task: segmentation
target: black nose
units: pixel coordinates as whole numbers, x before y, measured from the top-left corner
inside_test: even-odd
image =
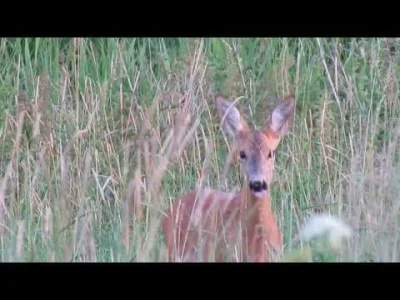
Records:
[[[264,181],[253,181],[251,182],[250,183],[250,189],[256,192],[259,192],[263,190],[267,190],[267,183]]]

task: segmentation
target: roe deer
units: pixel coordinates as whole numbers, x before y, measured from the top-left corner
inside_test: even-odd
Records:
[[[174,202],[161,224],[165,237],[169,261],[222,261],[227,259],[231,261],[235,254],[235,261],[264,262],[272,261],[272,252],[281,250],[281,234],[271,205],[270,194],[270,185],[274,170],[275,152],[283,136],[287,134],[293,120],[295,99],[292,95],[285,98],[273,111],[267,127],[261,131],[247,125],[240,113],[233,103],[219,94],[215,99],[218,112],[222,120],[223,130],[233,138],[233,153],[238,154],[241,169],[245,176],[243,186],[239,192],[229,193],[212,189],[201,190],[197,189],[189,192],[180,199]],[[229,254],[234,248],[238,248],[238,252]]]

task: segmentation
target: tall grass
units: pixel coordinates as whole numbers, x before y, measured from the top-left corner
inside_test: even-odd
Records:
[[[251,122],[261,126],[280,97],[292,92],[297,96],[296,113],[292,133],[282,143],[278,151],[272,193],[275,209],[284,234],[286,251],[291,251],[293,238],[306,218],[316,212],[332,212],[348,223],[355,233],[336,259],[340,261],[398,261],[400,172],[399,165],[400,106],[398,89],[399,71],[398,39],[254,39],[250,38],[236,39],[88,39],[1,39],[0,44],[0,103],[1,107],[0,158],[1,173],[0,190],[0,261],[166,261],[166,254],[159,222],[170,203],[183,192],[200,185],[231,190],[242,183],[238,166],[232,165],[225,185],[224,169],[230,147],[219,126],[212,99],[218,91],[232,97],[244,97],[237,103]]]

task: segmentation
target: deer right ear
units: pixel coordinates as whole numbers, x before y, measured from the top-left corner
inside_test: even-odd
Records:
[[[234,105],[234,103],[228,100],[221,95],[216,95],[216,105],[224,132],[232,136],[233,137],[240,131],[244,130],[247,126],[245,122],[242,118],[238,109]]]

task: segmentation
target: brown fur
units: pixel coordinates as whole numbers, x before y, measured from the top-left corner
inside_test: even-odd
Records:
[[[262,174],[268,187],[272,180],[274,165],[274,155],[271,155],[276,149],[282,137],[288,130],[287,120],[291,120],[293,112],[293,104],[294,98],[287,98],[275,109],[271,126],[261,131],[249,128],[241,117],[237,110],[227,114],[227,124],[225,130],[234,136],[234,149],[246,152],[247,157],[241,161],[246,178],[242,189],[235,193],[226,193],[215,189],[193,190],[187,193],[180,199],[174,202],[161,224],[166,240],[169,261],[234,261],[265,262],[273,260],[273,253],[281,251],[281,234],[271,204],[268,188],[264,198],[256,198],[249,188],[248,180],[249,174]],[[220,115],[226,111],[228,103],[224,98],[220,106]]]
[[[169,261],[230,261],[243,261],[260,262],[269,261],[268,250],[279,251],[281,247],[281,236],[269,198],[256,200],[246,188],[233,195],[216,190],[209,190],[205,197],[196,199],[197,190],[193,190],[183,196],[180,201],[174,201],[170,214],[162,221],[162,228],[165,233],[169,255]],[[226,258],[223,256],[236,246],[239,252]],[[196,248],[203,246],[202,252]],[[240,237],[244,238],[242,243]]]

